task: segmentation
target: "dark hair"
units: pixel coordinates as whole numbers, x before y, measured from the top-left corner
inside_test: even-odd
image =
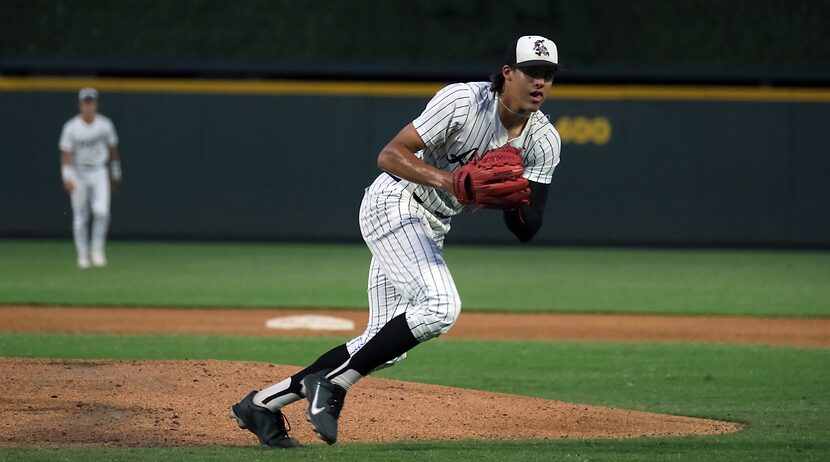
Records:
[[[504,86],[505,80],[504,76],[502,72],[500,72],[491,74],[490,79],[491,84],[490,91],[500,94],[502,91]]]

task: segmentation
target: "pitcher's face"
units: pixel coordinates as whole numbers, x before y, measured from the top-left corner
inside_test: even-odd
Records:
[[[552,85],[555,73],[554,69],[543,66],[535,67],[515,68],[506,66],[503,70],[505,78],[505,87],[504,89],[505,97],[511,101],[517,106],[517,109],[525,113],[532,112],[539,110],[546,97],[547,94]]]

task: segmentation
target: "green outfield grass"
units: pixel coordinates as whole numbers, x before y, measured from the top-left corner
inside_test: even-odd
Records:
[[[481,247],[449,245],[445,253],[467,310],[765,315],[780,316],[830,316],[830,251],[808,251],[608,249],[532,247]],[[108,251],[110,266],[105,269],[77,270],[71,241],[0,240],[0,304],[123,305],[205,307],[335,307],[364,309],[369,252],[362,245],[111,242]]]
[[[598,441],[444,442],[406,442],[378,445],[361,444],[315,445],[299,451],[268,452],[254,448],[186,448],[108,449],[100,448],[54,449],[0,449],[0,460],[160,460],[183,461],[212,460],[312,460],[409,461],[588,460],[607,461],[668,460],[737,461],[825,460],[830,452],[830,387],[830,350],[820,350],[757,346],[666,344],[437,340],[416,348],[402,364],[377,374],[384,377],[657,412],[721,419],[747,423],[745,431],[721,436]],[[268,361],[302,366],[339,339],[217,336],[123,335],[0,333],[0,356],[96,359],[220,359]],[[359,410],[346,408],[344,416]]]

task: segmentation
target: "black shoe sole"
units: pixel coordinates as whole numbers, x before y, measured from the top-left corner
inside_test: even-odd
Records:
[[[331,439],[327,438],[319,432],[314,424],[311,419],[307,416],[307,420],[310,424],[314,432],[318,437],[320,439],[325,442],[329,445],[331,445],[335,444],[337,440],[336,439]]]

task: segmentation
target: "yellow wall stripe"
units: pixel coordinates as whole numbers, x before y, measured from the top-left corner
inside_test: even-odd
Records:
[[[255,80],[160,79],[116,78],[0,77],[0,91],[12,92],[29,91],[76,91],[85,86],[92,86],[103,92],[229,94],[331,96],[427,97],[431,96],[445,84],[438,83],[359,82],[337,81],[278,80],[269,81]],[[548,97],[552,100],[641,100],[795,102],[830,103],[830,89],[821,88],[697,86],[640,85],[592,85],[556,84]]]
[[[439,84],[371,82],[289,81],[235,80],[164,79],[104,78],[68,78],[34,77],[25,78],[9,77],[0,77],[0,90],[13,91],[76,91],[85,86],[92,86],[101,91],[167,93],[250,94],[279,95],[331,95],[354,96],[390,96],[417,97],[433,94],[443,86]]]

